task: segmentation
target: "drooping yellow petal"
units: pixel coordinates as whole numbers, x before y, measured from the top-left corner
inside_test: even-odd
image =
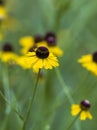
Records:
[[[44,65],[46,69],[52,69],[52,67],[56,67],[59,66],[57,58],[51,53],[50,53],[48,58],[44,60]]]
[[[86,69],[90,71],[96,75],[97,75],[97,64],[93,62],[89,63],[82,63],[82,66],[86,68]]]
[[[48,58],[48,62],[51,66],[55,67],[59,66],[59,64],[57,60],[51,59]]]
[[[86,111],[87,119],[88,117],[91,121],[93,118],[93,117],[89,111]]]
[[[86,120],[87,116],[87,115],[86,111],[82,111],[80,115],[80,120]]]
[[[55,47],[49,47],[50,51],[57,56],[62,56],[63,55],[63,51],[57,46],[53,46]]]
[[[49,56],[50,61],[51,60],[58,61],[56,55],[55,57],[53,53],[50,53]]]
[[[37,63],[39,59],[35,56],[31,57],[26,57],[26,64],[29,65],[30,68],[34,68],[32,67]]]
[[[33,68],[36,69],[43,68],[43,63],[42,59],[38,59],[36,63],[33,64]]]
[[[92,55],[88,54],[90,55],[81,56],[83,57],[79,59],[78,62],[82,64],[82,66],[88,70],[89,71],[90,71],[97,76],[97,63],[94,62],[93,59]]]
[[[45,59],[43,62],[45,70],[46,69],[52,69],[52,65],[51,65],[49,61],[48,63],[48,59]]]
[[[24,69],[29,69],[31,65],[27,62],[27,58],[24,56],[19,56],[16,61],[16,63]]]
[[[80,105],[74,104],[71,106],[71,114],[74,116],[78,114],[81,110]]]

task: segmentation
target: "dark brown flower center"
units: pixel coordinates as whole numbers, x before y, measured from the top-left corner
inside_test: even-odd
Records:
[[[49,32],[45,35],[45,39],[47,42],[49,47],[50,46],[55,46],[56,44],[56,37],[54,33],[50,32]]]
[[[42,47],[37,48],[36,52],[36,56],[42,59],[44,59],[48,57],[49,55],[49,51],[46,47],[40,46]]]
[[[12,44],[7,43],[3,46],[2,50],[5,52],[12,52],[13,50],[12,46],[10,45]]]
[[[37,43],[43,41],[44,39],[42,35],[37,35],[35,36],[34,37],[34,42]]]
[[[0,5],[5,5],[5,0],[0,0]]]
[[[97,52],[96,52],[94,53],[93,53],[92,57],[93,55],[93,61],[97,63]]]
[[[82,110],[88,110],[91,106],[90,102],[87,100],[83,100],[82,102],[81,100],[80,106]]]

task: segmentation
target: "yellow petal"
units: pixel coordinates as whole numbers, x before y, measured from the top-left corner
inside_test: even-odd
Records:
[[[26,36],[22,38],[21,37],[20,41],[19,41],[22,46],[30,48],[30,47],[34,45],[34,38],[31,36]]]
[[[44,59],[46,60],[43,60],[43,64],[45,69],[52,69],[52,65],[48,62],[48,59]]]
[[[1,20],[6,18],[7,17],[7,13],[5,8],[2,6],[0,6],[0,18]]]
[[[43,63],[42,59],[38,59],[33,65],[33,69],[38,70],[36,69],[43,68]]]
[[[79,63],[87,63],[92,62],[92,55],[88,54],[88,55],[83,56],[79,59],[78,60]]]
[[[82,111],[80,115],[80,119],[82,120],[86,120],[87,116],[87,115],[86,111]]]
[[[31,57],[26,57],[26,64],[28,64],[32,69],[34,64],[35,65],[39,59],[35,56]]]
[[[97,64],[93,62],[89,63],[83,63],[82,66],[86,68],[86,69],[90,71],[96,75],[97,75]]]
[[[87,114],[87,118],[89,118],[91,120],[93,118],[90,112],[87,111],[86,114]]]
[[[0,54],[0,58],[3,62],[7,63],[8,62],[15,62],[17,58],[17,55],[11,52],[1,52]]]
[[[50,53],[48,58],[44,59],[44,68],[47,69],[52,69],[52,67],[56,67],[59,66],[57,58],[51,53]]]
[[[26,57],[25,56],[21,56],[17,58],[16,63],[24,69],[26,69],[30,68],[29,64],[27,64],[26,59]]]
[[[71,114],[74,116],[78,114],[81,110],[80,105],[73,104],[71,107]]]
[[[62,56],[63,55],[63,51],[58,47],[56,46],[54,47],[49,47],[50,51],[55,55],[58,56]]]
[[[56,61],[52,59],[52,60],[48,58],[48,62],[51,66],[55,67],[59,66],[58,61]]]
[[[81,56],[83,57],[78,60],[78,62],[82,64],[82,66],[93,73],[97,76],[97,65],[94,61],[93,63],[93,59],[92,55],[88,54],[90,55]]]

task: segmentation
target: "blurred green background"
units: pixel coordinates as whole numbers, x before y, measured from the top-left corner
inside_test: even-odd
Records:
[[[97,25],[96,27],[97,19],[97,0],[59,0],[13,0],[7,1],[6,7],[9,11],[9,15],[16,20],[16,23],[11,23],[12,26],[8,29],[4,29],[3,32],[4,37],[0,44],[3,45],[7,41],[12,43],[15,49],[15,52],[19,54],[20,49],[19,40],[22,37],[28,35],[44,34],[49,31],[55,32],[57,36],[57,44],[63,49],[64,53],[63,57],[59,58],[59,62],[60,64],[59,68],[62,76],[75,102],[75,103],[79,103],[82,99],[89,99],[92,105],[90,110],[93,116],[93,120],[79,121],[77,130],[96,130],[97,128],[97,110],[96,112],[97,106],[97,77],[92,74],[83,68],[77,62],[78,58],[85,54],[92,53],[97,50]],[[76,117],[72,117],[70,113],[70,109],[71,105],[68,100],[62,88],[59,80],[54,69],[52,70],[46,70],[39,82],[38,88],[34,102],[31,115],[27,126],[28,130],[67,130],[68,127],[74,119]],[[33,93],[33,86],[35,82],[36,77],[31,70],[24,70],[17,66],[4,66],[0,62],[0,89],[5,95],[11,104],[24,116],[25,116],[27,109],[28,103]],[[4,100],[0,95],[0,130],[21,130],[22,122],[14,111]],[[75,126],[74,124],[70,130],[76,130]],[[7,83],[9,83],[9,88],[5,88]]]

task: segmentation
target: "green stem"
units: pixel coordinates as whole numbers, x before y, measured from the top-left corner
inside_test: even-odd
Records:
[[[68,88],[64,81],[60,72],[58,68],[56,69],[55,69],[58,79],[60,82],[62,88],[70,103],[70,104],[74,103],[72,96],[70,93]]]
[[[33,106],[35,96],[38,85],[39,78],[40,74],[40,68],[39,70],[36,82],[34,88],[32,97],[29,103],[28,109],[27,112],[23,125],[22,130],[26,130],[26,126],[28,121],[28,119],[30,115],[32,106]]]
[[[71,129],[73,125],[76,121],[78,118],[81,112],[76,116],[76,117],[71,123],[67,129],[68,130],[70,130]]]
[[[65,83],[63,78],[59,69],[57,69],[59,68],[55,69],[58,79],[64,92],[69,101],[69,102],[71,105],[75,102],[74,101],[70,92],[69,93],[69,88],[68,87]],[[77,122],[76,125],[76,129],[79,130],[80,130],[79,122]]]

